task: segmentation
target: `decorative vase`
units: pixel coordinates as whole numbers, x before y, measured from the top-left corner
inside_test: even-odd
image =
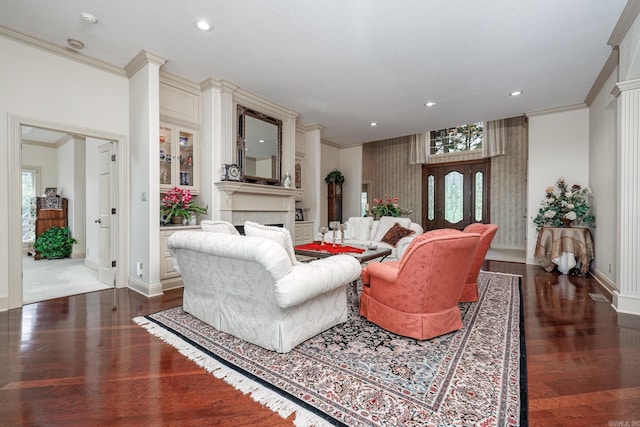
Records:
[[[569,219],[565,218],[561,218],[563,225],[562,223],[562,228],[570,228],[573,221]]]
[[[175,216],[171,218],[172,225],[173,224],[182,224],[184,221],[184,217],[180,216]]]

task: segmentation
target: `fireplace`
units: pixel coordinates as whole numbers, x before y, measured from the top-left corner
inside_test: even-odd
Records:
[[[245,221],[252,221],[260,224],[281,226],[293,231],[295,223],[295,199],[301,197],[302,189],[296,189],[262,185],[249,183],[224,181],[215,183],[216,187],[220,190],[220,219],[230,222],[238,229],[243,228]]]

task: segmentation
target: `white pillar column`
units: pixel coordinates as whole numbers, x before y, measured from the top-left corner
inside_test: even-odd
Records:
[[[617,234],[617,281],[618,289],[614,292],[612,305],[619,312],[640,315],[640,166],[640,79],[617,83],[618,111],[617,189],[617,221],[618,225]]]

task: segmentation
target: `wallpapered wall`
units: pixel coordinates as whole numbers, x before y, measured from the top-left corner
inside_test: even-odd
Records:
[[[409,137],[405,136],[391,139],[363,144],[363,185],[369,184],[369,204],[372,205],[374,198],[382,198],[386,194],[390,197],[399,197],[400,208],[413,209],[411,217],[412,221],[421,223],[421,165],[409,165]]]
[[[490,217],[492,223],[498,224],[499,230],[492,243],[492,247],[525,250],[526,246],[527,219],[527,172],[528,134],[526,117],[521,116],[506,119],[507,134],[506,155],[493,157],[491,163],[491,191],[490,198],[491,202]],[[541,194],[541,198],[545,195]]]
[[[492,223],[498,224],[499,230],[492,243],[493,247],[525,250],[526,246],[527,206],[526,200],[527,158],[527,122],[524,116],[506,119],[507,133],[506,155],[493,158],[491,164],[491,203],[490,218]],[[363,186],[368,184],[369,194],[369,203],[372,204],[373,198],[379,198],[385,195],[400,198],[400,207],[414,209],[411,217],[414,222],[421,223],[422,211],[421,196],[422,192],[421,173],[422,165],[409,165],[409,136],[404,136],[381,141],[366,143],[363,147]]]

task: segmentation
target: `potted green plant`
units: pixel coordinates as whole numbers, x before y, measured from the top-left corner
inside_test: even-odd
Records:
[[[77,243],[77,240],[72,237],[68,227],[51,227],[39,235],[34,244],[34,248],[41,258],[53,259],[60,258],[64,258],[70,256],[73,244]]]
[[[342,184],[345,180],[344,176],[339,170],[335,169],[330,172],[329,172],[325,178],[325,182],[328,184],[333,183],[337,183]]]

